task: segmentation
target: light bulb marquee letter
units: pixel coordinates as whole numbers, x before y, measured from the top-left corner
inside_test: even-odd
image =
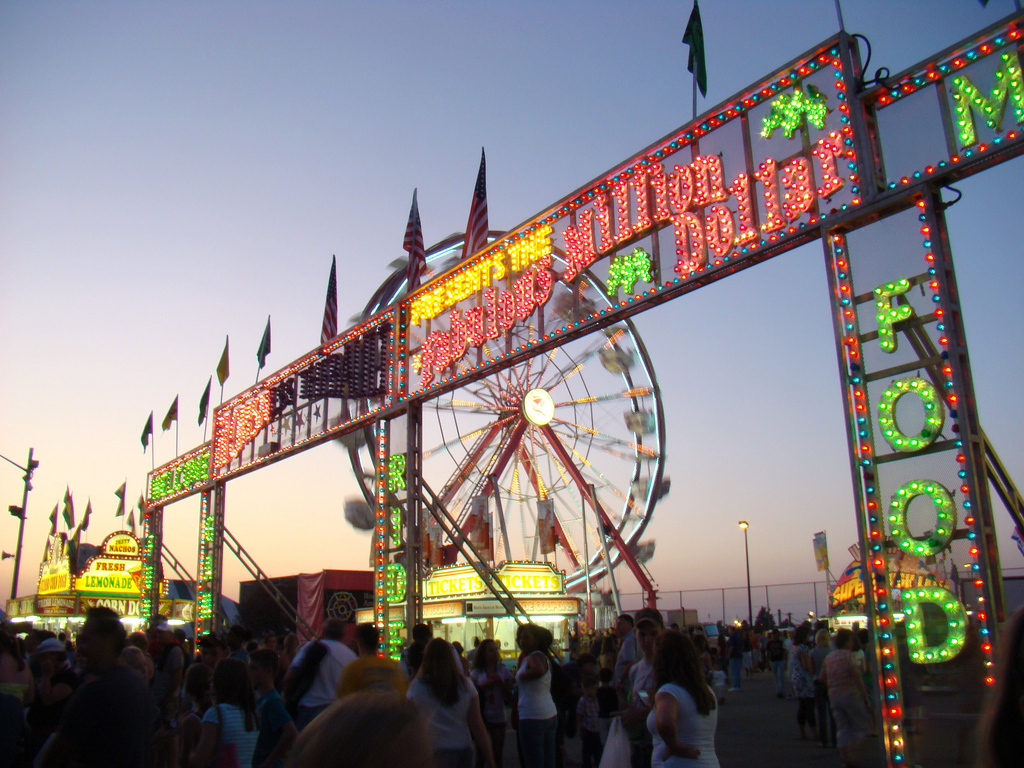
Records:
[[[903,597],[907,638],[911,660],[918,663],[935,663],[947,661],[958,655],[963,648],[966,636],[967,617],[963,606],[957,598],[947,590],[935,587],[904,590]],[[946,638],[930,646],[924,629],[923,614],[923,605],[929,603],[941,610],[947,622]]]
[[[1012,101],[1015,123],[1024,124],[1024,81],[1019,60],[1015,51],[1007,50],[1000,55],[1001,64],[995,73],[995,84],[987,98],[974,83],[963,74],[952,79],[952,87],[958,131],[961,144],[964,148],[974,145],[978,142],[974,118],[975,113],[993,130],[1000,131],[1008,104]]]

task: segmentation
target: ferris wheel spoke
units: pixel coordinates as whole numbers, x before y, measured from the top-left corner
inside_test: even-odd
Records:
[[[639,387],[619,392],[602,395],[584,397],[555,403],[555,407],[575,405],[623,399],[631,400],[637,397],[642,397],[651,395],[653,390],[648,387]]]
[[[656,452],[651,448],[640,443],[632,442],[623,439],[609,434],[598,431],[584,425],[566,420],[560,419],[556,417],[551,421],[565,426],[585,432],[602,441],[605,446],[621,446],[642,455],[652,458],[656,457]]]
[[[488,413],[497,410],[508,410],[506,408],[492,404],[458,399],[450,399],[452,400],[442,401],[431,407],[434,411],[443,409],[462,411],[470,413]]]
[[[618,340],[625,331],[618,329],[613,336],[603,342],[599,342],[576,359],[574,366],[567,371],[558,371],[562,374],[561,378],[557,378],[544,386],[544,388],[550,390],[560,385],[576,374],[589,362],[600,353],[603,349],[612,349],[618,344]]]
[[[447,450],[454,446],[477,438],[493,426],[503,426],[514,417],[509,416],[481,427],[463,435],[460,435],[448,441],[437,445],[431,448],[423,450],[423,457],[427,458],[443,450]]]
[[[458,490],[464,487],[487,448],[499,435],[514,417],[510,416],[499,420],[484,428],[481,435],[473,449],[467,452],[465,459],[459,463],[442,490],[440,497],[444,505],[449,505]]]

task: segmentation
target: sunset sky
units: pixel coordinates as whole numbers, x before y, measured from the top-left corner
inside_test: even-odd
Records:
[[[86,539],[97,544],[116,527],[114,491],[126,480],[129,504],[137,499],[153,460],[138,441],[147,416],[156,412],[155,463],[175,457],[175,430],[161,434],[158,422],[180,394],[180,453],[204,441],[197,401],[230,335],[231,367],[225,398],[253,385],[258,346],[268,313],[273,323],[272,371],[317,346],[331,256],[338,255],[340,322],[359,312],[399,256],[414,187],[428,246],[465,227],[481,146],[487,149],[490,228],[512,228],[691,119],[691,85],[681,38],[692,3],[637,0],[478,2],[38,2],[15,0],[0,5],[0,453],[22,465],[31,445],[40,464],[29,499],[19,594],[33,594],[51,510],[70,486],[79,519],[91,497],[94,513]],[[815,242],[636,318],[664,392],[668,440],[665,471],[674,481],[647,531],[658,551],[649,565],[670,609],[697,599],[674,591],[744,584],[743,540],[736,521],[747,519],[754,584],[815,581],[812,535],[827,530],[835,573],[845,569],[856,526],[822,248]],[[1020,158],[961,183],[962,201],[947,211],[982,424],[1017,483],[1024,483],[1024,325],[1020,321],[1024,267],[1020,231]],[[344,522],[343,499],[356,491],[346,456],[329,444],[229,483],[226,525],[270,575],[368,566],[369,536]],[[839,31],[834,0],[704,0],[709,92],[697,111],[709,109]],[[871,64],[898,72],[1015,11],[1013,0],[845,0],[845,28],[871,39]],[[199,500],[191,499],[167,507],[165,536],[168,547],[195,575]],[[1005,511],[996,509],[1003,567],[1023,567]],[[0,462],[0,508],[21,501],[21,473]],[[226,552],[224,592],[233,598],[246,571]],[[16,547],[17,519],[3,515],[0,543],[11,554]],[[782,610],[807,611],[810,588],[794,591]],[[14,560],[0,564],[0,595],[9,596]],[[747,610],[738,592],[730,593],[729,618]],[[621,591],[639,592],[625,569],[619,569]]]

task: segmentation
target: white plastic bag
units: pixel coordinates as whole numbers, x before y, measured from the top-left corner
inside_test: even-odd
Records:
[[[612,723],[605,743],[599,768],[629,768],[631,764],[630,757],[630,745],[628,736],[622,724],[620,717],[615,717]]]

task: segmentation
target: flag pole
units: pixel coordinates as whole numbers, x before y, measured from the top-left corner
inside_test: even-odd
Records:
[[[691,120],[696,120],[697,102],[697,93],[698,87],[697,80],[696,67],[692,77],[692,111]]]
[[[838,19],[840,28],[840,31],[845,31],[845,26],[840,3],[840,0],[834,0]]]

